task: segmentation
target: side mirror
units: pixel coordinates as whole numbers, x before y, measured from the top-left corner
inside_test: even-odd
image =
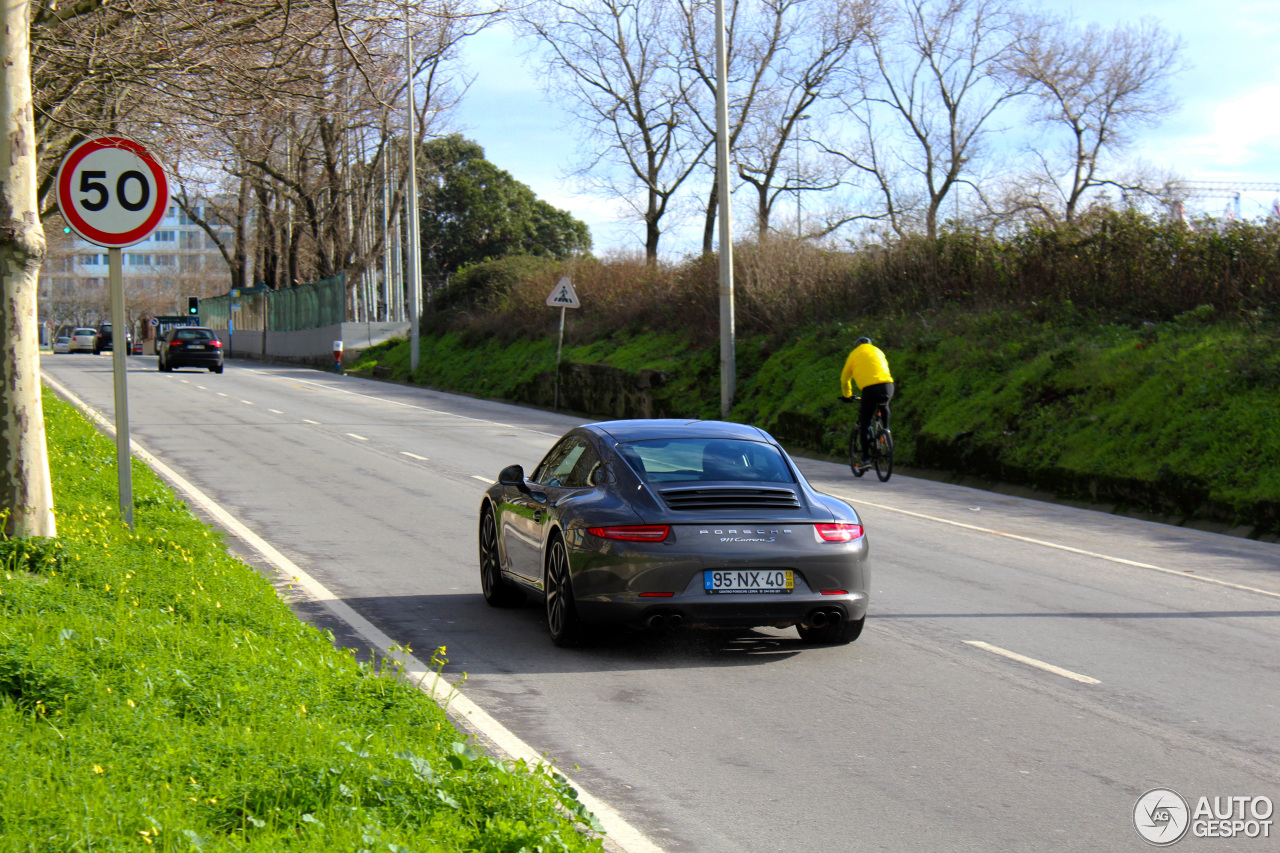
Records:
[[[498,479],[499,484],[505,486],[512,486],[523,490],[525,486],[525,479],[523,469],[521,465],[512,465],[503,469],[500,473]]]

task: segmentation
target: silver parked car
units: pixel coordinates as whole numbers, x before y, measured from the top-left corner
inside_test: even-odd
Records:
[[[589,424],[571,430],[554,445],[528,478],[520,465],[506,467],[481,500],[478,531],[481,583],[486,600],[495,607],[516,604],[530,594],[544,603],[551,638],[558,646],[575,644],[586,625],[623,626],[640,629],[795,626],[805,642],[843,645],[859,637],[869,602],[868,543],[861,520],[849,503],[811,488],[777,441],[759,428],[731,423],[676,420],[632,420]]]
[[[96,349],[97,335],[97,329],[86,327],[75,328],[71,333],[68,352],[72,353],[79,352],[85,352],[94,353]]]

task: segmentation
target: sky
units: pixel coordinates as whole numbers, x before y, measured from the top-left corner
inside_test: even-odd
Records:
[[[1183,40],[1187,68],[1172,82],[1171,91],[1182,107],[1155,129],[1141,131],[1128,155],[1192,181],[1280,183],[1280,1],[1267,0],[1052,0],[1041,7],[1072,14],[1080,24],[1094,22],[1109,27],[1150,17]],[[589,224],[596,253],[637,252],[643,248],[643,231],[637,224],[621,222],[614,203],[578,191],[573,181],[565,177],[577,154],[577,141],[567,115],[543,91],[521,43],[503,26],[482,33],[467,45],[467,58],[474,80],[458,114],[455,128],[484,147],[487,159],[530,187],[543,199]],[[700,246],[696,223],[663,235],[662,255],[677,256]],[[1239,210],[1243,219],[1266,215],[1280,193],[1267,191],[1243,194]],[[1195,202],[1190,211],[1222,215],[1229,203],[1225,198]]]

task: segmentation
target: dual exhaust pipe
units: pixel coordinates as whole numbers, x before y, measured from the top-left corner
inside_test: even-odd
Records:
[[[648,617],[645,623],[648,628],[653,630],[676,629],[682,627],[683,623],[683,616],[679,613],[669,613],[671,614],[658,613]]]
[[[807,617],[804,624],[808,627],[813,628],[821,628],[828,625],[837,626],[844,620],[844,612],[838,608],[832,608],[830,609],[818,609],[810,612]]]

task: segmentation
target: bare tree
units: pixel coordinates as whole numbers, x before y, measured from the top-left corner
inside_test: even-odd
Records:
[[[1133,130],[1156,124],[1177,107],[1168,94],[1167,83],[1182,67],[1182,41],[1149,19],[1107,30],[1095,24],[1078,29],[1066,18],[1047,16],[1027,19],[1026,34],[1010,67],[1027,85],[1038,106],[1036,121],[1062,140],[1060,145],[1035,151],[1036,168],[1017,199],[1023,210],[1031,210],[1051,221],[1074,222],[1089,194],[1109,185],[1124,194],[1155,192],[1154,188],[1132,175],[1125,177],[1114,163],[1114,156],[1130,141]]]
[[[843,159],[853,171],[869,179],[884,203],[883,217],[897,234],[903,235],[918,222],[930,238],[937,235],[939,211],[944,201],[959,183],[976,182],[994,119],[1003,106],[1023,93],[1027,85],[1008,70],[1021,40],[1017,19],[1004,0],[903,0],[894,25],[871,40],[875,71],[861,99],[850,105],[848,115],[859,129],[859,141],[847,148],[827,147],[827,151]]]
[[[0,318],[3,322],[4,347],[0,347],[0,493],[3,536],[56,536],[56,530],[38,371],[37,276],[47,246],[39,216],[37,189],[37,142],[34,125],[30,67],[30,8],[26,0],[7,0],[0,11],[0,108],[6,125],[0,143]]]
[[[588,138],[600,145],[595,149],[584,145],[585,158],[576,172],[603,192],[622,199],[645,225],[645,257],[656,262],[664,217],[669,214],[673,197],[695,169],[710,143],[689,113],[688,94],[693,81],[680,57],[680,25],[672,0],[535,0],[518,16],[518,26],[545,46],[548,86],[560,95],[586,129]]]
[[[830,111],[821,108],[845,97],[855,77],[846,73],[848,59],[860,40],[864,40],[878,10],[878,0],[742,0],[730,3],[726,24],[727,81],[730,119],[728,134],[739,177],[754,189],[757,234],[768,234],[773,207],[780,195],[830,189],[838,184],[838,177],[811,169],[803,177],[795,150],[800,142],[801,121],[811,120],[814,126],[823,127]],[[705,137],[713,143],[716,132],[714,109],[717,82],[714,61],[714,16],[707,0],[680,0],[684,47],[681,51],[699,85],[690,90],[691,107]],[[718,201],[718,175],[710,162],[711,182],[704,214],[703,252],[711,251]]]

